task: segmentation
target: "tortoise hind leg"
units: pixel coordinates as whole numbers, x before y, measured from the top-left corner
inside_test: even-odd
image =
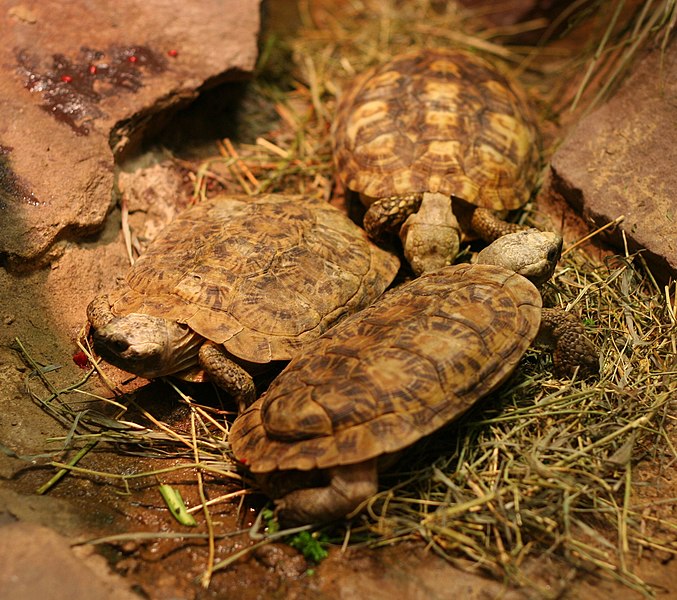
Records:
[[[599,363],[597,350],[592,342],[587,336],[583,327],[574,315],[559,308],[543,308],[540,326],[536,342],[554,348],[553,360],[556,371],[563,374],[571,375],[579,366],[579,374],[585,377],[599,373]]]
[[[306,488],[293,491],[276,501],[276,511],[281,521],[288,524],[311,524],[327,522],[342,518],[354,511],[363,501],[376,493],[378,485],[377,464],[375,458],[361,463],[335,467],[329,470],[330,480],[329,485],[322,487]]]
[[[209,376],[210,380],[231,395],[238,405],[239,412],[243,412],[246,407],[253,403],[256,398],[255,386],[251,375],[243,368],[232,360],[221,345],[206,341],[199,350],[199,363]]]

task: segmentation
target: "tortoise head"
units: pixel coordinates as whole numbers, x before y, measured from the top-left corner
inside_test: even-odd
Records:
[[[166,375],[174,374],[197,365],[199,345],[205,340],[186,325],[162,318],[138,313],[132,313],[127,315],[112,318],[102,326],[94,327],[92,334],[95,349],[104,360],[124,370],[146,378],[153,378]]]
[[[562,237],[553,232],[545,232],[534,229],[530,229],[505,235],[493,242],[478,254],[477,262],[481,264],[490,264],[500,266],[524,276],[538,286],[546,282],[552,275],[561,254],[562,244]]]

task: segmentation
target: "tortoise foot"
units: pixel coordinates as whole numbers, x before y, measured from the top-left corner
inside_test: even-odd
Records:
[[[329,470],[330,482],[326,487],[318,487],[294,490],[275,502],[277,515],[282,523],[292,525],[323,523],[343,518],[357,509],[361,503],[376,493],[378,480],[376,461],[372,459],[363,463],[336,467]]]
[[[588,338],[582,325],[574,315],[559,308],[543,308],[538,340],[554,347],[553,363],[557,374],[572,375],[578,367],[579,375],[586,377],[597,375],[599,371],[598,353],[592,341]]]

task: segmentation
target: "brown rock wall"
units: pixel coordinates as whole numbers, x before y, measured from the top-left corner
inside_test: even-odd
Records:
[[[111,203],[114,160],[135,147],[149,125],[196,97],[200,90],[229,79],[241,78],[253,70],[256,58],[260,13],[259,0],[207,0],[194,4],[174,0],[120,1],[113,3],[73,0],[68,2],[0,0],[0,226],[0,263],[15,268],[47,259],[58,247],[57,241],[77,238],[100,228]]]
[[[664,54],[657,50],[648,55],[637,65],[633,74],[609,102],[583,119],[554,155],[551,165],[551,187],[598,228],[624,215],[622,223],[609,233],[608,240],[623,252],[626,239],[630,251],[643,250],[643,255],[661,280],[677,279],[677,44],[673,43]]]

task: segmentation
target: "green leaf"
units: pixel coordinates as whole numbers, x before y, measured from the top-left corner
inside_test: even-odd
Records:
[[[174,489],[171,485],[164,484],[159,485],[159,490],[168,508],[173,516],[181,525],[188,526],[197,526],[197,523],[194,517],[188,512],[183,499],[179,491]]]

